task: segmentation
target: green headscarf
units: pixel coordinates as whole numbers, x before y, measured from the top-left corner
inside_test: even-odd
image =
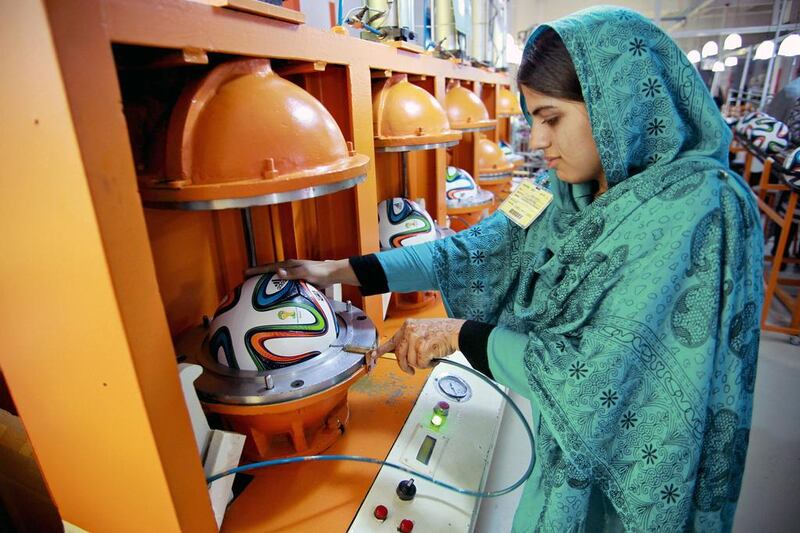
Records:
[[[576,531],[594,528],[590,499],[600,492],[618,521],[629,531],[730,531],[741,482],[750,426],[761,308],[763,244],[757,211],[749,187],[726,167],[730,134],[699,75],[676,44],[656,26],[634,11],[605,7],[585,10],[548,25],[562,37],[575,65],[610,190],[592,202],[584,186],[572,187],[553,177],[555,202],[525,231],[498,213],[473,228],[438,243],[434,249],[435,271],[449,314],[495,324],[528,336],[523,359],[512,353],[490,355],[491,368],[520,368],[535,414],[539,479],[528,484],[515,520],[515,531]],[[538,28],[528,42],[530,48],[545,27]]]

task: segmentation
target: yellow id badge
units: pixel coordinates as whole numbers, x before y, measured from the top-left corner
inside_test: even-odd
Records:
[[[553,199],[553,195],[549,191],[538,188],[528,181],[522,181],[515,191],[497,208],[502,212],[513,222],[522,228],[527,229],[541,214]]]

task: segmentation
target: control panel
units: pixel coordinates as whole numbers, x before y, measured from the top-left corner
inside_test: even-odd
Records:
[[[505,405],[503,398],[480,378],[451,365],[439,364],[432,371],[386,460],[428,475],[439,481],[458,487],[476,491],[483,490]],[[473,530],[481,499],[455,492],[397,469],[382,466],[348,531],[356,533],[369,532],[467,532]],[[462,354],[458,352],[449,358],[468,366]]]

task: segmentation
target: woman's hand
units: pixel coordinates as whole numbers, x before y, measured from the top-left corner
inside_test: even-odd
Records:
[[[388,352],[394,351],[398,364],[403,371],[410,374],[414,374],[414,368],[429,368],[432,359],[448,356],[459,349],[458,342],[459,333],[465,320],[449,319],[408,319],[391,339],[367,355],[368,368],[373,366],[378,357]]]
[[[244,272],[247,277],[267,273],[276,273],[280,279],[293,280],[305,280],[316,286],[324,287],[339,283],[357,286],[361,285],[347,259],[330,261],[294,260],[294,259],[268,265],[250,268]]]

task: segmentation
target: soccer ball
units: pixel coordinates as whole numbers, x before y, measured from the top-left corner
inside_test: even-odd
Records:
[[[209,333],[209,349],[212,357],[225,366],[235,369],[262,371],[275,369],[297,364],[315,357],[327,349],[337,339],[339,328],[337,318],[329,301],[318,289],[304,281],[282,280],[274,274],[266,274],[250,278],[223,299],[212,320]]]
[[[783,164],[783,168],[791,172],[800,172],[800,146],[788,153],[784,160]]]
[[[728,126],[732,128],[736,128],[735,127],[738,123],[740,119],[740,117],[730,116],[723,116],[723,119]]]
[[[787,125],[771,117],[761,117],[756,119],[748,126],[747,135],[755,146],[767,153],[772,154],[779,153],[788,148],[789,129]]]
[[[387,249],[413,245],[435,240],[437,236],[434,223],[430,215],[417,203],[407,199],[397,197],[382,201],[378,206],[380,245],[382,249]]]
[[[478,188],[476,183],[472,176],[464,170],[453,166],[448,166],[446,180],[446,201],[448,206],[453,207],[458,207],[461,201],[472,198],[478,194]]]
[[[507,160],[515,164],[515,165],[519,162],[524,160],[524,157],[515,153],[510,145],[501,139],[498,144],[500,148]]]
[[[770,117],[765,113],[757,111],[749,113],[741,118],[736,125],[734,129],[738,134],[746,136],[746,133],[749,125],[758,118],[763,117]]]
[[[791,151],[784,160],[783,165],[784,169],[790,172],[800,172],[800,146]],[[795,188],[800,188],[800,177],[794,176],[784,176],[787,184]]]

